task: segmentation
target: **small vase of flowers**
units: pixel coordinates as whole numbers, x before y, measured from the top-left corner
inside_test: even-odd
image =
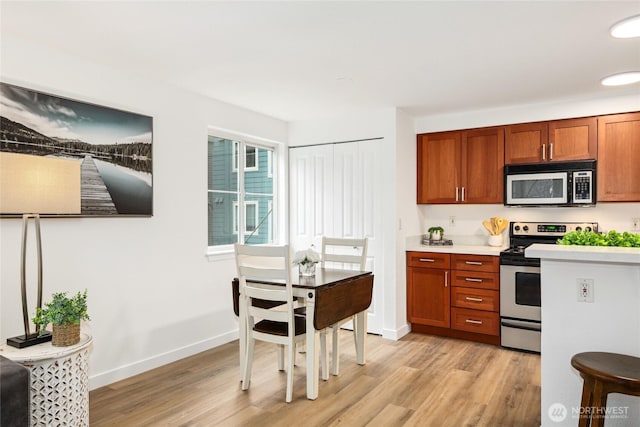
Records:
[[[294,265],[298,265],[299,269],[299,274],[302,276],[314,276],[315,274],[316,264],[322,260],[319,254],[310,248],[304,251],[297,251],[292,262]]]

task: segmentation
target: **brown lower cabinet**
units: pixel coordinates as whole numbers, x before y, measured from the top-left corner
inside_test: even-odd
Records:
[[[407,306],[408,320],[412,326],[412,331],[465,339],[499,345],[500,340],[499,313],[499,258],[495,256],[407,251]]]

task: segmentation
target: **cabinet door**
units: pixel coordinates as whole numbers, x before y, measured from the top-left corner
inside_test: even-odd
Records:
[[[550,161],[561,161],[582,160],[597,159],[597,119],[594,117],[583,118],[553,121],[549,122],[549,142],[547,150],[547,159]]]
[[[450,293],[448,279],[449,270],[425,268],[408,267],[407,270],[407,310],[409,322],[414,323],[448,328],[450,324]]]
[[[546,160],[546,145],[548,141],[548,126],[547,122],[538,122],[534,123],[529,123],[507,126],[505,130],[505,164],[513,164],[536,163]]]
[[[463,132],[461,142],[461,184],[460,201],[467,203],[503,203],[503,179],[504,157],[504,127],[499,127],[470,130]]]
[[[598,118],[598,144],[597,185],[597,201],[640,202],[640,112],[603,116]]]
[[[417,146],[417,204],[456,203],[456,190],[460,188],[459,179],[460,151],[460,132],[441,132],[443,133],[423,134],[418,135]]]

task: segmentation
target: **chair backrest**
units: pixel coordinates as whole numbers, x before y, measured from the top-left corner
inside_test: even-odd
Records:
[[[247,313],[249,317],[249,327],[253,327],[253,317],[281,322],[293,321],[293,305],[290,258],[288,246],[255,246],[235,244],[236,262],[240,285],[240,291],[247,299]],[[259,299],[265,301],[281,302],[284,308],[286,304],[286,310],[273,310],[256,306],[252,303],[252,299]],[[259,281],[274,282],[285,284],[278,286],[265,286]]]
[[[323,266],[327,267],[327,262],[350,264],[355,265],[359,270],[364,271],[366,267],[368,239],[366,237],[361,239],[349,238],[340,238],[322,237],[322,258]]]

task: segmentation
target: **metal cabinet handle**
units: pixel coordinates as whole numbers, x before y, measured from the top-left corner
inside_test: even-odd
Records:
[[[465,278],[465,281],[472,282],[476,282],[480,283],[484,281],[482,279],[474,278],[467,278],[469,277]]]
[[[470,265],[483,265],[483,263],[479,261],[465,261],[465,264]]]
[[[455,195],[456,193],[455,197],[455,201],[457,202],[459,201],[459,197],[458,193],[459,191],[459,187],[456,186]]]
[[[465,322],[468,323],[482,325],[482,324],[484,322],[475,320],[467,319],[466,319]]]
[[[481,298],[469,297],[465,297],[465,300],[469,301],[478,302],[483,302],[483,299]]]
[[[465,187],[462,187],[462,200],[460,201],[464,202],[465,200]]]
[[[542,144],[542,159],[543,161],[546,160],[546,144]]]
[[[445,287],[448,287],[448,271],[445,271]]]
[[[435,259],[421,258],[418,260],[421,262],[431,262],[431,263],[435,262]]]
[[[550,143],[549,146],[549,160],[553,160],[553,143]]]

